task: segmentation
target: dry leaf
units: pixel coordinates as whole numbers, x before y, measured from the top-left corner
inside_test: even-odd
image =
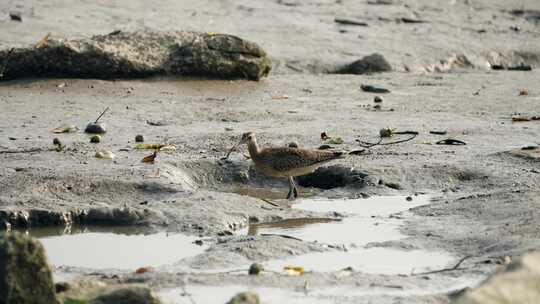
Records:
[[[289,96],[287,95],[276,95],[272,96],[272,99],[275,100],[280,100],[289,99]]]
[[[300,275],[304,273],[304,268],[300,266],[291,266],[289,265],[284,267],[284,271],[289,275],[293,276],[296,275]]]
[[[115,157],[115,155],[110,151],[98,151],[100,152],[96,152],[95,157],[101,159],[114,159]]]
[[[39,49],[47,46],[48,44],[48,40],[51,34],[52,33],[47,33],[34,47],[37,49]]]
[[[142,162],[147,163],[154,163],[155,159],[157,155],[157,151],[159,150],[155,150],[154,153],[146,156],[142,159]]]
[[[78,129],[77,127],[73,125],[66,124],[52,130],[53,133],[72,133],[77,131]]]
[[[141,267],[137,269],[136,269],[135,273],[138,274],[144,274],[142,273],[152,272],[154,269],[151,267]]]
[[[167,145],[163,144],[151,144],[143,143],[141,144],[137,144],[135,147],[135,149],[149,149],[158,150]]]

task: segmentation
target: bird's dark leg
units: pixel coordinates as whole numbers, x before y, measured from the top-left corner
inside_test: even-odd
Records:
[[[289,193],[288,191],[287,199],[292,200],[294,200],[297,196],[298,198],[298,194],[294,180],[292,176],[290,176],[288,177],[289,181]]]

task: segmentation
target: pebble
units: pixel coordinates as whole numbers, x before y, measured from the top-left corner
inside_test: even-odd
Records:
[[[90,138],[90,142],[93,143],[97,143],[101,142],[101,136],[99,135],[94,135]]]
[[[144,142],[144,138],[143,135],[139,134],[137,136],[136,134],[135,141],[136,142]]]
[[[85,131],[86,133],[95,134],[101,134],[106,133],[106,125],[103,123],[90,123],[86,126]]]
[[[261,273],[264,269],[263,265],[262,265],[258,263],[252,263],[250,267],[248,272],[250,276],[251,275],[257,275]]]
[[[374,102],[376,103],[380,103],[383,102],[383,98],[379,96],[375,96],[374,98]]]

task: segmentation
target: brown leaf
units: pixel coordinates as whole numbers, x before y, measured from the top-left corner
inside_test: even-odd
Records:
[[[141,267],[137,269],[136,269],[135,273],[137,274],[141,274],[149,272],[152,272],[153,270],[153,268],[151,267]]]
[[[155,150],[153,154],[145,156],[142,160],[142,162],[147,163],[154,163],[155,159],[157,155],[157,151],[159,150]]]
[[[526,117],[518,116],[514,116],[513,118],[512,116],[512,121],[515,122],[523,122],[530,121],[530,118]]]

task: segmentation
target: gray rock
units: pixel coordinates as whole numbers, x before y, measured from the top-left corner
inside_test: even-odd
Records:
[[[58,303],[55,297],[55,287],[52,278],[52,273],[47,263],[43,247],[39,242],[25,235],[18,233],[5,233],[0,236],[0,303],[13,303],[42,304]]]
[[[492,277],[479,287],[459,294],[452,302],[454,304],[495,304],[503,303],[507,304],[530,303],[537,303],[540,298],[540,252],[535,252],[524,256],[521,260],[511,263],[506,269],[495,274]]]
[[[243,292],[237,294],[226,303],[229,304],[259,304],[260,300],[258,294],[257,294],[253,292]]]
[[[352,63],[340,69],[337,73],[342,74],[367,74],[392,71],[392,68],[385,58],[380,54],[374,53]]]
[[[231,35],[202,33],[181,31],[165,32],[142,31],[129,33],[117,31],[107,35],[100,35],[78,40],[64,40],[48,39],[40,48],[32,47],[0,50],[0,62],[6,63],[1,80],[34,77],[69,77],[106,79],[118,77],[130,78],[161,75],[182,75],[224,78],[241,78],[257,80],[268,74],[271,68],[271,61],[263,50],[256,44]]]
[[[130,286],[113,290],[100,295],[93,299],[88,303],[92,304],[157,304],[161,303],[160,301],[149,288],[141,286]]]

